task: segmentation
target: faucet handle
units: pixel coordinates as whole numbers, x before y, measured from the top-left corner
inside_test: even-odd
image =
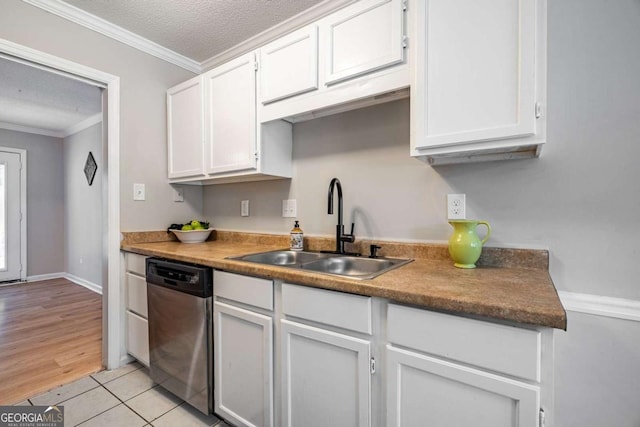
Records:
[[[344,231],[340,234],[339,239],[340,241],[344,242],[353,243],[355,240],[354,229],[355,225],[353,222],[351,225],[351,232],[348,234],[344,233]]]

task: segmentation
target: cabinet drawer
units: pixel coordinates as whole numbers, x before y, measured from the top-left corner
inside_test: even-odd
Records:
[[[147,297],[146,280],[142,277],[126,272],[126,308],[131,311],[136,313],[145,318],[148,318],[147,309]]]
[[[147,257],[146,256],[132,253],[126,253],[126,271],[137,274],[144,277],[146,272],[145,261]]]
[[[149,366],[149,342],[148,321],[145,319],[129,311],[126,312],[127,323],[126,344],[127,352],[144,364]]]
[[[266,279],[262,279],[219,271],[214,271],[214,295],[220,297],[250,305],[268,310],[273,310],[273,282]]]
[[[390,304],[388,308],[388,341],[392,343],[491,370],[539,382],[541,365],[541,333],[538,331],[519,328],[423,310],[415,308]]]
[[[282,289],[282,304],[284,314],[321,323],[368,334],[372,334],[371,313],[371,298],[357,295],[284,283]]]

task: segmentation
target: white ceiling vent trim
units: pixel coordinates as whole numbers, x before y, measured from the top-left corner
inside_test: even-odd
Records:
[[[200,73],[202,68],[200,63],[177,53],[169,49],[105,20],[59,0],[22,0],[25,2],[68,20],[121,42],[139,50],[195,73]]]

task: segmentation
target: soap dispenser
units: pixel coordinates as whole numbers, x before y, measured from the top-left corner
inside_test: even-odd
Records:
[[[303,232],[299,225],[299,221],[295,220],[294,228],[290,231],[290,249],[296,251],[303,251]]]

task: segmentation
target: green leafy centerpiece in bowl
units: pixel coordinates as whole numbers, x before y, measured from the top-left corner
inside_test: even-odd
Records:
[[[209,222],[196,220],[192,220],[184,224],[172,224],[167,231],[173,232],[182,243],[201,243],[205,241],[213,230],[209,228]]]

